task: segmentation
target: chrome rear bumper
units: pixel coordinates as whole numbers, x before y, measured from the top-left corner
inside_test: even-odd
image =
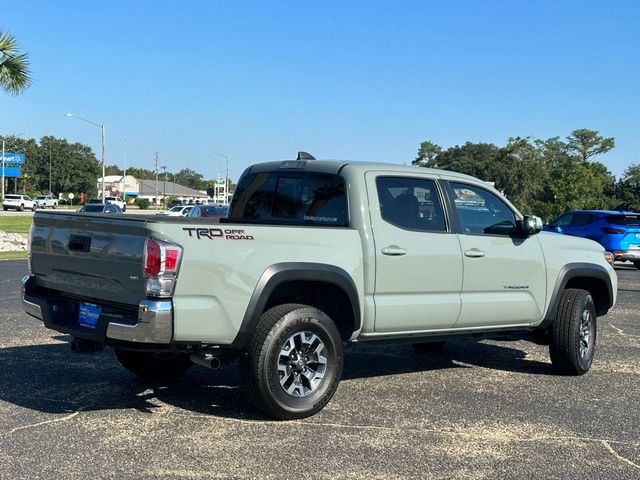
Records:
[[[168,344],[172,341],[173,327],[173,306],[171,300],[156,300],[144,299],[139,302],[137,320],[137,324],[127,324],[110,321],[106,326],[106,338],[116,340],[140,343]],[[57,328],[50,318],[46,318],[42,311],[48,309],[47,299],[45,295],[40,295],[34,290],[32,276],[24,276],[21,281],[23,309],[26,313],[44,322],[47,327],[67,333],[74,333],[68,328]]]

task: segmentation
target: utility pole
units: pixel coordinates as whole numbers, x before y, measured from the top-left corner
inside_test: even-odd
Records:
[[[163,195],[163,202],[167,203],[166,202],[166,189],[167,173],[166,171],[167,167],[165,166],[161,166],[161,167],[163,170],[164,176]]]
[[[155,170],[154,168],[155,174],[155,207],[153,208],[157,209],[158,203],[158,152],[156,152],[155,157]]]
[[[51,138],[49,141],[49,195],[53,196],[52,195],[52,162],[51,143]]]

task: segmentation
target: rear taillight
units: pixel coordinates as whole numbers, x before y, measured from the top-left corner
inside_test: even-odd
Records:
[[[625,232],[625,230],[624,229],[620,229],[608,227],[603,227],[602,230],[603,232],[611,234],[621,234]]]
[[[144,262],[145,288],[147,296],[164,298],[172,296],[174,290],[182,253],[182,247],[171,243],[151,238],[147,238],[145,243]]]
[[[28,270],[29,274],[33,274],[32,267],[32,259],[31,246],[33,234],[33,232],[35,225],[32,223],[30,227],[28,237],[27,252],[28,266]]]

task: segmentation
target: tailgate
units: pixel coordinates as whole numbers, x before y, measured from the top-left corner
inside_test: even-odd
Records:
[[[31,237],[31,266],[36,286],[53,290],[99,302],[137,305],[145,296],[143,270],[143,254],[146,235],[146,220],[142,218],[71,213],[49,213],[39,212],[34,215],[34,224]]]

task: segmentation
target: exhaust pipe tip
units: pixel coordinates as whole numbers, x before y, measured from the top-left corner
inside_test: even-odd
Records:
[[[190,360],[194,363],[205,367],[211,369],[216,369],[222,364],[219,358],[209,353],[197,352],[190,355]]]

